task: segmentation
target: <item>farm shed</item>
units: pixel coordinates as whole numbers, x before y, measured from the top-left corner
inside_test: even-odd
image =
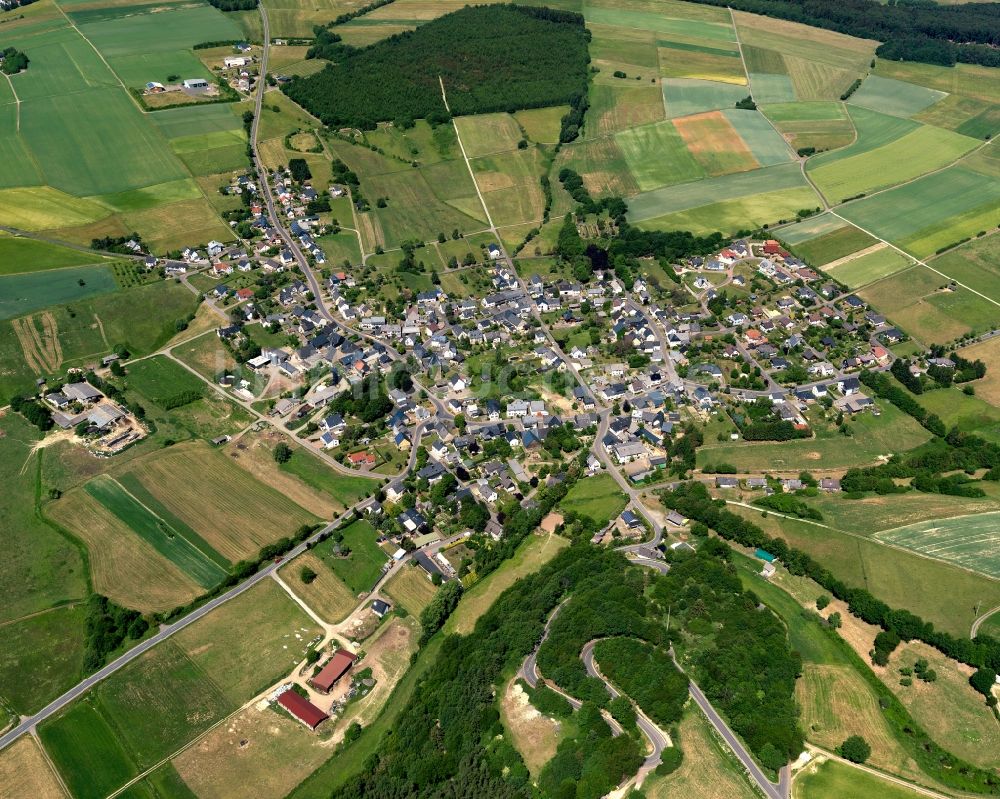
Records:
[[[328,693],[332,688],[350,669],[356,659],[355,655],[342,649],[338,649],[333,656],[316,676],[309,683],[321,693]]]
[[[290,689],[281,693],[277,700],[279,704],[311,730],[315,730],[322,722],[329,718],[327,714],[294,691]]]

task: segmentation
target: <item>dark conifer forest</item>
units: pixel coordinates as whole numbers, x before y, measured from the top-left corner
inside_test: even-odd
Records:
[[[320,28],[309,55],[333,61],[324,70],[309,77],[295,79],[284,87],[287,95],[331,126],[371,129],[379,122],[405,117],[444,121],[449,117],[440,90],[443,81],[452,115],[465,115],[569,104],[575,108],[585,102],[589,67],[588,42],[590,37],[581,14],[512,5],[490,5],[465,8],[362,49],[345,46],[334,32]]]

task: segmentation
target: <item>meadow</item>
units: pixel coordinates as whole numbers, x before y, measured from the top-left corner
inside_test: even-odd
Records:
[[[614,519],[626,506],[627,500],[614,478],[607,474],[601,474],[577,481],[559,504],[563,512],[572,511],[590,518],[596,523],[597,528],[601,528]]]
[[[788,140],[791,146],[796,149],[812,147],[817,151],[833,150],[850,144],[854,136],[853,126],[844,106],[838,102],[801,102],[765,105],[760,109],[764,114]]]
[[[982,237],[933,259],[930,263],[932,267],[974,290],[993,298],[1000,298],[1000,266],[996,259],[996,240],[991,237]]]
[[[377,536],[371,524],[364,520],[356,520],[342,530],[343,540],[342,547],[350,550],[346,558],[336,551],[336,543],[332,538],[315,547],[313,551],[334,574],[347,585],[355,596],[370,591],[382,573],[382,568],[390,559],[375,541]]]
[[[154,357],[131,363],[127,370],[127,388],[138,392],[151,401],[169,409],[185,404],[181,400],[187,394],[199,399],[207,390],[205,382],[165,356],[159,355]]]
[[[872,774],[835,761],[828,760],[810,766],[795,778],[796,795],[805,799],[851,799],[876,795],[885,799],[916,799],[927,794],[886,780]]]
[[[280,569],[281,576],[295,593],[316,613],[327,623],[337,623],[344,620],[357,604],[357,599],[345,583],[324,564],[320,556],[308,551]],[[307,583],[302,579],[301,574],[304,569],[309,569],[317,576]]]
[[[104,265],[67,267],[50,271],[30,271],[19,274],[0,275],[0,319],[6,319],[31,313],[51,305],[73,302],[116,291],[118,286],[110,266]]]
[[[839,219],[831,215],[831,220],[841,222],[842,226],[812,238],[803,240],[792,245],[796,254],[810,264],[816,266],[823,266],[878,244],[875,238],[851,225],[842,223]],[[783,228],[779,234],[782,240],[791,243],[792,228]]]
[[[850,97],[849,103],[901,117],[911,117],[945,97],[945,92],[897,80],[882,77],[876,74],[868,76],[859,88]]]
[[[385,585],[382,591],[391,601],[411,615],[417,617],[434,596],[437,589],[429,579],[423,569],[413,563],[405,567],[390,579]]]
[[[0,276],[22,273],[57,269],[87,265],[107,261],[104,257],[57,245],[0,232]]]
[[[293,449],[292,457],[280,466],[281,470],[295,476],[311,487],[330,496],[339,505],[341,510],[356,504],[359,500],[367,496],[377,488],[377,482],[370,478],[341,474],[304,449]]]

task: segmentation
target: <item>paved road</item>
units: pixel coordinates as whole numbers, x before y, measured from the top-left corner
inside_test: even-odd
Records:
[[[262,580],[267,578],[286,561],[292,559],[306,550],[309,544],[315,543],[323,534],[330,531],[352,514],[371,503],[372,499],[366,499],[346,511],[285,555],[280,563],[272,563],[243,582],[193,611],[173,624],[162,626],[158,633],[140,643],[98,671],[89,676],[34,715],[24,719],[15,727],[0,737],[0,750],[25,733],[30,731],[39,723],[56,713],[95,685],[137,658],[150,649],[206,615],[215,609],[245,592]]]
[[[549,617],[544,628],[543,634],[535,648],[525,660],[520,669],[518,675],[523,680],[532,688],[536,688],[541,679],[541,675],[537,667],[537,655],[538,651],[547,638],[552,624],[567,600],[563,600],[553,611]]]
[[[634,778],[637,784],[641,784],[645,777],[658,766],[661,761],[663,749],[673,746],[670,736],[655,724],[642,710],[636,703],[632,702],[637,714],[637,726],[650,743],[651,751],[637,773]],[[593,640],[584,645],[581,655],[588,675],[602,681],[609,694],[613,699],[622,695],[601,672],[594,661],[594,650],[597,640]]]

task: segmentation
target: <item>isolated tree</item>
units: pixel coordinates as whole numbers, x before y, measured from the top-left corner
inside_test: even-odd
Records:
[[[854,735],[847,738],[841,745],[838,751],[841,756],[852,762],[861,764],[865,762],[869,757],[871,753],[871,747],[863,737],[858,735]]]
[[[303,583],[310,584],[318,577],[317,573],[308,566],[303,566],[300,572],[300,578]]]
[[[275,447],[273,451],[274,460],[279,464],[288,462],[292,455],[292,451],[286,442],[279,442]]]

